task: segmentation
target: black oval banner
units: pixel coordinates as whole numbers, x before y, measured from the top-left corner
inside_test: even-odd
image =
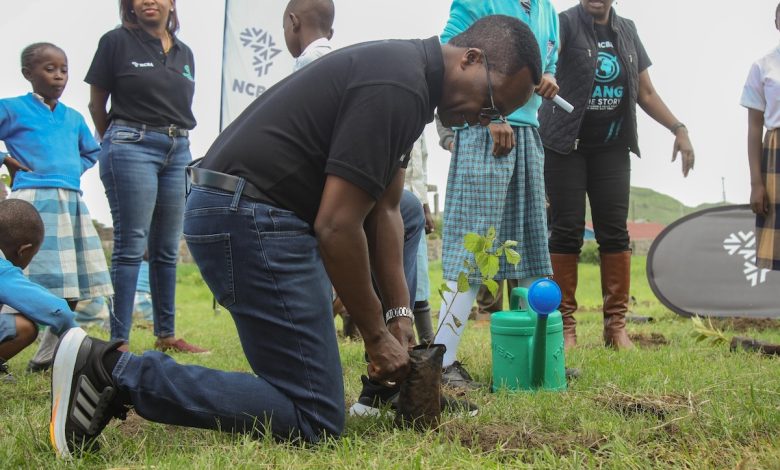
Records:
[[[691,316],[762,318],[780,318],[780,272],[758,269],[755,265],[755,217],[748,205],[732,205],[703,210],[686,216],[669,225],[654,241],[648,254],[646,270],[649,283],[654,293],[665,306],[680,315]]]

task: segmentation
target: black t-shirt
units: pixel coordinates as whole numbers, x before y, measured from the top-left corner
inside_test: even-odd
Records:
[[[194,57],[189,47],[176,38],[167,55],[163,53],[161,41],[142,30],[119,27],[103,35],[85,79],[88,84],[104,89],[110,93],[111,101],[109,120],[117,118],[154,126],[168,126],[172,124],[185,129],[193,129],[196,124],[191,108],[194,91]]]
[[[337,175],[356,185],[378,200],[405,160],[404,156],[429,122],[440,99],[444,68],[441,47],[437,37],[424,40],[387,40],[360,44],[332,52],[286,78],[262,94],[220,134],[207,153],[201,167],[242,177],[263,191],[269,200],[278,207],[292,211],[311,224],[315,220],[327,174]]]
[[[609,25],[594,24],[597,39],[598,55],[595,77],[590,99],[583,120],[579,136],[581,147],[594,148],[610,146],[620,143],[629,133],[624,127],[629,116],[628,109],[627,83],[628,77],[627,71],[615,48],[615,34]],[[646,69],[650,62],[643,45],[639,42],[637,49],[639,71]]]

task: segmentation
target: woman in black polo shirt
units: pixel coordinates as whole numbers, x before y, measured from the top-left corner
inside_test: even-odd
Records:
[[[148,247],[149,273],[153,308],[155,348],[195,353],[207,351],[175,338],[174,327],[176,273],[185,199],[185,167],[191,160],[188,133],[196,124],[191,108],[194,91],[194,64],[192,51],[174,35],[179,26],[174,0],[120,0],[122,26],[108,32],[102,37],[85,81],[91,85],[90,112],[98,134],[102,136],[102,150],[100,156],[100,173],[112,212],[114,235],[111,275],[115,290],[114,308],[111,319],[111,338],[128,343],[139,267]],[[112,109],[105,111],[109,95]]]
[[[630,183],[630,152],[639,155],[636,121],[636,103],[652,118],[674,133],[673,159],[681,152],[683,176],[687,176],[694,163],[694,154],[686,128],[671,112],[654,89],[648,71],[650,61],[632,21],[618,16],[612,7],[613,0],[580,0],[579,5],[560,13],[560,51],[556,76],[560,91],[576,108],[569,115],[548,102],[540,110],[540,132],[545,149],[545,183],[550,203],[550,230],[549,246],[555,279],[561,287],[563,297],[560,307],[564,322],[564,340],[567,348],[576,345],[574,310],[578,309],[575,294],[577,283],[577,260],[583,241],[586,193],[590,202],[596,239],[599,244],[604,325],[603,338],[607,346],[622,349],[634,346],[625,331],[625,315],[628,309],[631,257],[627,224]]]

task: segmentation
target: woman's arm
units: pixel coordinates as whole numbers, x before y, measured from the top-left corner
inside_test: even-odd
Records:
[[[107,113],[106,107],[109,96],[109,92],[101,88],[91,84],[90,89],[90,100],[88,106],[96,131],[101,140],[108,126]]]
[[[695,159],[694,152],[688,134],[687,128],[676,118],[663,101],[654,88],[648,71],[644,70],[639,75],[639,79],[638,102],[641,107],[651,118],[671,131],[675,134],[672,161],[675,161],[678,153],[682,153],[682,168],[683,174],[686,178],[689,171],[693,168]]]

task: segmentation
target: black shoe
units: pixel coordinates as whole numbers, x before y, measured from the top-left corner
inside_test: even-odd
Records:
[[[442,374],[442,385],[453,389],[470,391],[471,390],[477,390],[485,388],[483,384],[474,381],[470,375],[459,361],[455,361],[451,365],[444,368]]]
[[[60,340],[54,354],[52,373],[52,387],[50,433],[51,442],[58,456],[65,458],[83,450],[96,450],[98,446],[96,440],[110,420],[114,417],[124,419],[129,408],[129,404],[120,399],[118,390],[102,361],[106,354],[117,349],[123,343],[119,341],[111,343],[88,337],[82,328],[74,328],[67,331]]]
[[[16,383],[16,379],[10,372],[7,364],[4,360],[0,359],[0,383]]]
[[[387,387],[372,381],[367,376],[361,376],[361,380],[363,387],[358,401],[349,408],[349,416],[376,416],[388,411],[395,411],[399,392],[400,386],[391,387]],[[480,410],[477,405],[466,400],[455,399],[443,393],[440,396],[442,412],[446,412],[458,414],[467,414],[470,416],[476,416]]]
[[[52,361],[47,362],[43,363],[39,363],[32,360],[27,363],[26,372],[31,373],[41,373],[45,372],[50,369],[52,365]]]

